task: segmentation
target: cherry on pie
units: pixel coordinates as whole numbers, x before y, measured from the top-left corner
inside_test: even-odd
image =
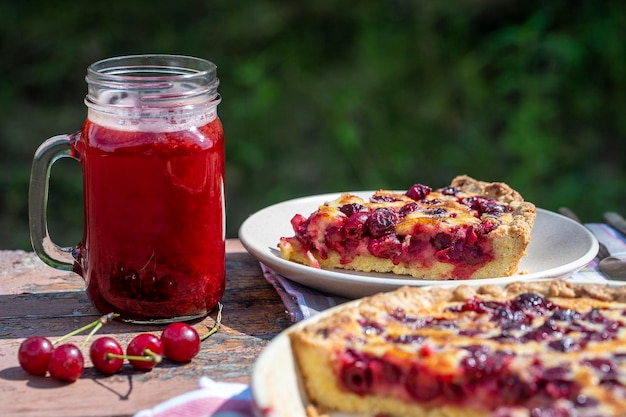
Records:
[[[433,280],[486,278],[510,276],[518,272],[519,262],[526,253],[536,215],[535,206],[506,184],[499,182],[490,183],[476,180],[467,176],[457,176],[448,187],[433,190],[427,185],[416,184],[403,194],[382,189],[374,193],[367,201],[353,194],[345,193],[335,200],[325,203],[307,217],[297,213],[291,221],[295,236],[281,238],[278,244],[282,258],[314,267],[327,269],[340,268],[368,272],[386,272]]]
[[[614,417],[626,415],[626,287],[612,287],[595,284],[581,285],[562,280],[531,282],[516,282],[505,287],[491,284],[479,288],[463,285],[453,288],[432,288],[406,287],[389,293],[376,295],[340,308],[335,312],[289,333],[293,353],[304,390],[316,412],[363,413],[370,416],[411,417]]]

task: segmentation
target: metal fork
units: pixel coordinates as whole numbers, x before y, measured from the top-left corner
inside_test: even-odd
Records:
[[[621,251],[623,252],[613,254],[605,258],[601,261],[605,270],[607,270],[607,275],[612,276],[618,276],[622,277],[614,279],[626,279],[626,251]],[[622,216],[615,212],[606,212],[603,216],[604,221],[624,235],[626,237],[626,221]]]
[[[626,257],[622,256],[612,256],[606,245],[599,241],[599,247],[598,256],[599,260],[598,265],[600,271],[610,278],[614,280],[626,281]],[[566,207],[562,207],[557,211],[561,214],[583,225],[585,225],[572,210]]]
[[[619,214],[611,211],[604,213],[603,218],[605,222],[617,230],[625,236],[626,236],[626,220]]]

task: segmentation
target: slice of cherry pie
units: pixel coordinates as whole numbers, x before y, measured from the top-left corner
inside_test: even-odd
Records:
[[[520,260],[525,256],[536,214],[536,207],[523,199],[520,194],[504,183],[488,183],[465,176],[458,176],[447,187],[434,190],[418,183],[403,194],[380,189],[367,201],[353,194],[343,194],[337,199],[324,204],[308,217],[296,213],[291,222],[296,236],[281,238],[278,244],[282,258],[319,268],[341,268],[369,272],[390,272],[422,279],[470,279],[509,276],[517,272]]]
[[[489,285],[477,288],[464,285],[454,288],[402,288],[393,292],[376,295],[348,305],[317,321],[290,332],[291,345],[302,384],[314,408],[320,413],[331,412],[362,413],[373,416],[524,417],[613,417],[626,415],[626,287],[611,287],[593,284],[578,285],[562,280],[515,283],[505,286]]]

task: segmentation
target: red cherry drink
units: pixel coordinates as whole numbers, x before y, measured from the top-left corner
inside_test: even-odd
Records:
[[[84,178],[85,234],[77,249],[75,269],[86,279],[88,295],[101,312],[115,312],[131,320],[150,320],[201,317],[216,306],[223,294],[225,285],[224,144],[223,128],[218,117],[204,125],[188,126],[164,122],[156,128],[115,126],[99,124],[97,119],[87,119],[78,138],[72,142],[74,155],[82,162]]]

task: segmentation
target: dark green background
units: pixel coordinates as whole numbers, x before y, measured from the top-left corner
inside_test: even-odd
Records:
[[[443,187],[457,174],[466,173],[480,179],[506,181],[539,206],[553,211],[562,205],[571,206],[587,221],[599,221],[604,210],[626,211],[626,1],[548,1],[467,0],[451,1],[201,1],[2,1],[0,3],[1,76],[0,103],[0,249],[29,249],[27,195],[31,158],[38,145],[48,137],[77,130],[84,119],[85,71],[90,63],[110,56],[144,53],[171,53],[199,56],[217,63],[223,101],[218,110],[226,130],[228,236],[236,236],[239,225],[250,214],[272,203],[309,194],[346,190],[407,187],[416,182]],[[54,167],[49,211],[52,236],[61,245],[76,244],[82,233],[81,176],[77,162],[63,159]]]

